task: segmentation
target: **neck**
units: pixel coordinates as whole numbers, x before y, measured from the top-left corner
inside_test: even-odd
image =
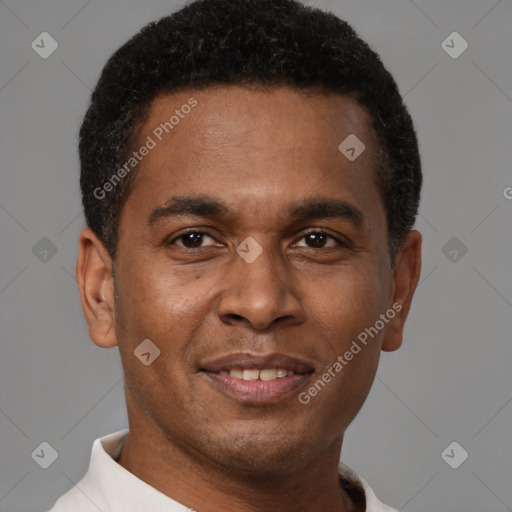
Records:
[[[271,510],[286,510],[290,512],[352,512],[357,510],[348,496],[340,487],[338,477],[338,463],[343,437],[339,439],[316,459],[306,463],[301,467],[288,468],[277,474],[265,474],[243,473],[237,470],[223,467],[194,453],[185,447],[180,447],[171,441],[153,424],[130,422],[130,432],[117,463],[149,485],[183,505],[199,510],[207,510],[211,512],[222,512],[235,509],[240,512],[261,512]]]

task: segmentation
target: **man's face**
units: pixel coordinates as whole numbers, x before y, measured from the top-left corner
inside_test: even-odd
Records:
[[[133,187],[122,212],[115,270],[116,334],[125,374],[129,414],[154,427],[180,448],[229,469],[264,473],[304,463],[338,443],[367,396],[376,371],[380,350],[397,348],[386,341],[394,321],[387,322],[336,375],[307,402],[299,400],[351,346],[361,332],[370,327],[393,305],[395,284],[388,251],[386,214],[375,180],[379,149],[367,112],[350,98],[337,95],[305,95],[289,88],[253,89],[225,87],[173,94],[157,99],[139,132],[137,148],[151,137],[157,144],[139,164]],[[193,96],[198,104],[159,142],[154,131]],[[365,144],[365,151],[352,162],[337,147],[352,133]],[[160,356],[146,367],[133,352],[147,338],[161,351]],[[266,369],[255,382],[239,379],[242,369]],[[277,378],[272,368],[294,367],[295,374]],[[280,361],[251,359],[279,354]],[[192,197],[217,206],[185,201]]]

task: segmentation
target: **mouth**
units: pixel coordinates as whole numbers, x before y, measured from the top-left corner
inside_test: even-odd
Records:
[[[199,370],[215,388],[238,401],[249,404],[267,404],[279,402],[284,399],[290,394],[304,386],[314,372],[314,368],[310,363],[294,358],[280,354],[273,354],[266,356],[261,356],[244,353],[230,355],[205,364]]]

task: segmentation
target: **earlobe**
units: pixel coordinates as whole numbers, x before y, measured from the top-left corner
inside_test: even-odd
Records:
[[[398,349],[402,343],[403,333],[405,322],[409,312],[413,296],[418,283],[421,270],[421,253],[422,235],[416,230],[412,230],[407,235],[396,258],[396,264],[393,273],[393,291],[389,307],[395,310],[396,314],[390,323],[383,339],[382,348],[383,351],[393,351]]]
[[[115,329],[114,285],[111,273],[112,261],[103,243],[90,228],[84,228],[80,234],[79,239],[79,250],[76,268],[76,274],[83,312],[89,328],[89,336],[96,345],[105,348],[111,348],[117,345]]]

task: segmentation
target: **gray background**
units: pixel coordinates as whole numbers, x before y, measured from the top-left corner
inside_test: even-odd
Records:
[[[374,387],[363,409],[347,432],[342,460],[366,478],[384,503],[412,512],[443,511],[488,512],[512,510],[512,346],[510,339],[512,297],[511,246],[512,180],[510,165],[512,158],[512,2],[508,0],[319,0],[307,3],[331,10],[348,21],[379,52],[398,83],[416,123],[423,157],[425,184],[417,227],[424,235],[423,272],[407,326],[404,345],[398,352],[383,354]],[[127,426],[118,349],[98,349],[89,339],[74,278],[78,234],[83,225],[78,184],[77,131],[99,72],[110,54],[144,24],[168,13],[183,3],[175,1],[107,0],[7,0],[0,2],[0,222],[2,238],[0,288],[1,327],[0,386],[0,509],[5,512],[45,510],[86,472],[93,439]],[[48,59],[42,59],[30,46],[42,31],[50,32],[60,46]],[[51,444],[60,455],[48,469],[42,469],[30,456],[43,440]],[[440,455],[455,440],[470,456],[458,469],[452,469]],[[469,43],[469,48],[455,60],[440,45],[455,30]],[[457,447],[447,460],[458,461],[462,451]],[[50,245],[42,237],[50,239],[58,252],[41,252]]]

